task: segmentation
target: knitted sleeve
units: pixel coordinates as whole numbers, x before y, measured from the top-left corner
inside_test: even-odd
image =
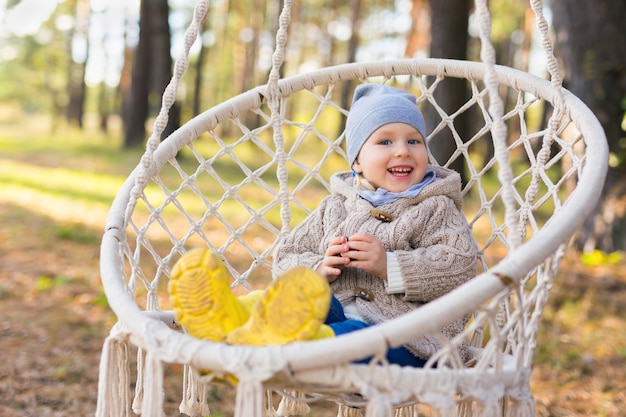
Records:
[[[402,277],[401,269],[395,253],[393,252],[387,252],[387,273],[386,288],[388,294],[400,294],[405,292],[404,283]]]
[[[274,255],[273,270],[274,278],[288,270],[298,266],[304,266],[315,270],[323,260],[323,252],[320,250],[321,242],[324,236],[324,214],[329,200],[325,198],[316,209],[309,214],[306,219],[297,226],[278,244]]]
[[[420,216],[418,220],[423,226],[417,230],[411,241],[412,250],[399,250],[395,252],[402,271],[405,289],[405,300],[424,303],[435,299],[447,293],[470,279],[476,275],[478,249],[472,235],[471,230],[462,212],[457,209],[454,203],[449,197],[439,196],[426,200],[420,204]]]

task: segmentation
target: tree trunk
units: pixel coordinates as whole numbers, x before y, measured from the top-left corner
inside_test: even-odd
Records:
[[[168,20],[169,12],[167,0],[142,0],[140,12],[140,30],[139,41],[133,61],[130,92],[130,96],[126,110],[124,147],[129,147],[138,145],[144,142],[146,134],[145,124],[152,106],[156,113],[160,107],[162,95],[171,78],[172,70],[172,61],[170,51],[170,33]],[[168,136],[180,123],[179,107],[175,104],[170,111],[168,124],[162,136]]]
[[[624,162],[624,146],[621,142],[624,132],[621,125],[624,113],[624,99],[626,95],[626,32],[623,27],[626,20],[626,3],[622,0],[602,0],[590,1],[568,0],[553,0],[551,3],[553,11],[553,23],[556,36],[555,52],[561,61],[561,67],[564,73],[564,85],[587,105],[597,117],[605,130],[610,152],[617,157],[617,162],[610,166],[600,201],[594,215],[589,218],[577,240],[577,246],[581,249],[589,250],[595,248],[608,252],[626,249],[626,166]]]
[[[468,26],[469,14],[472,2],[468,0],[430,0],[431,16],[431,57],[438,58],[466,59],[468,39]],[[445,78],[434,91],[434,97],[439,106],[448,114],[452,114],[460,108],[469,98],[469,90],[465,79]],[[464,177],[464,162],[462,157],[452,161],[448,161],[457,147],[450,129],[444,128],[434,136],[429,145],[429,149],[438,162],[456,170]],[[455,118],[454,126],[461,138],[470,137],[469,130],[470,115],[466,112]],[[430,132],[439,125],[441,119],[433,107],[425,106],[424,112],[427,128]]]
[[[135,57],[135,52],[136,48],[133,48],[126,43],[125,45],[123,66],[120,75],[120,81],[118,87],[117,96],[121,103],[121,113],[122,123],[124,130],[124,147],[128,147],[132,145],[132,143],[127,143],[128,133],[127,135],[127,130],[130,124],[130,119],[133,114],[132,110],[132,83],[133,61]]]
[[[160,110],[163,94],[172,77],[171,37],[169,23],[169,11],[168,0],[151,0],[151,23],[152,27],[150,39],[151,71],[151,81],[149,101],[149,105],[155,114]],[[176,130],[180,125],[180,107],[176,101],[170,110],[168,122],[165,129],[162,134],[161,139],[164,139]]]
[[[74,18],[75,22],[72,34],[69,39],[69,56],[71,57],[69,62],[67,91],[69,100],[66,110],[66,118],[68,123],[77,125],[80,129],[83,127],[83,121],[86,90],[85,78],[86,66],[88,58],[89,48],[88,30],[90,17],[90,6],[88,1],[84,0],[78,0],[75,4]],[[83,51],[75,51],[73,49],[82,47]],[[74,58],[74,51],[80,55]]]
[[[430,8],[428,0],[412,0],[411,14],[412,24],[411,30],[408,36],[406,49],[405,50],[405,56],[409,58],[413,58],[421,52],[427,53],[430,42],[430,32],[431,28],[430,21]]]
[[[348,52],[347,63],[355,62],[356,58],[356,54],[359,44],[359,34],[360,20],[362,4],[362,0],[350,0],[350,7],[352,11],[351,18],[351,24],[352,34],[348,43]],[[352,98],[351,93],[353,90],[354,81],[343,83],[340,101],[342,108],[348,108]],[[342,117],[341,125],[339,131],[342,132],[345,128],[346,118]]]
[[[140,30],[139,41],[132,58],[131,82],[125,110],[124,148],[128,148],[141,145],[145,139],[146,133],[145,123],[148,115],[148,108],[150,53],[150,10],[151,0],[141,0],[140,11]]]

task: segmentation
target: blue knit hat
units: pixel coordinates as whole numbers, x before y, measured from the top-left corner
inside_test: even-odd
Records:
[[[352,105],[347,119],[345,132],[347,153],[350,166],[353,164],[362,146],[373,132],[383,125],[396,122],[406,123],[417,129],[425,139],[427,134],[423,115],[416,105],[416,97],[406,91],[385,85],[379,84],[360,84],[355,90]]]

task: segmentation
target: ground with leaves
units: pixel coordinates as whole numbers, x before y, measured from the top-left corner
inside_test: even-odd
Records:
[[[91,415],[95,411],[99,355],[103,340],[114,319],[103,300],[98,274],[98,247],[96,238],[78,237],[74,234],[64,237],[58,226],[46,219],[19,207],[3,204],[0,208],[0,264],[2,268],[0,279],[0,346],[4,359],[0,364],[0,416],[48,416]],[[620,416],[626,403],[626,349],[624,331],[626,312],[626,275],[622,266],[614,265],[585,266],[571,257],[566,260],[547,312],[541,336],[533,382],[539,416]],[[168,384],[175,387],[180,379],[180,369],[169,369]],[[168,407],[173,413],[176,409],[176,389],[168,390]],[[33,230],[43,230],[60,235],[42,240]],[[231,392],[214,391],[214,401],[230,398]]]
[[[99,357],[103,341],[115,320],[103,296],[98,267],[99,243],[108,202],[98,202],[88,210],[75,206],[68,210],[52,213],[46,205],[47,198],[66,198],[68,193],[60,191],[52,197],[49,184],[32,184],[11,177],[12,181],[0,180],[0,347],[3,359],[0,363],[0,416],[86,416],[95,414]],[[584,262],[571,252],[564,262],[545,315],[537,351],[532,383],[537,405],[537,415],[544,417],[587,416],[619,417],[626,405],[626,268],[620,256],[609,257],[598,254],[586,258]],[[168,415],[176,415],[181,375],[180,367],[169,367],[166,378],[166,398]],[[211,396],[211,409],[226,415],[232,414],[232,389],[217,386]],[[14,152],[3,155],[0,148],[0,171],[10,163],[33,163],[33,156],[28,160]],[[34,159],[40,166],[50,166],[60,158],[47,149]],[[69,157],[73,163],[94,166],[95,161]],[[101,169],[112,173],[114,165],[105,165]]]

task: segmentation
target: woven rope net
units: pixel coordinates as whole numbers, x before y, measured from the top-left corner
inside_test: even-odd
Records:
[[[435,415],[534,416],[534,403],[529,384],[534,350],[542,314],[568,241],[596,203],[606,169],[606,144],[600,124],[583,104],[560,86],[557,70],[550,81],[509,68],[496,66],[488,49],[482,63],[439,59],[403,60],[342,65],[278,80],[290,3],[286,1],[277,38],[274,66],[268,84],[236,96],[196,116],[163,142],[158,141],[173,100],[207,3],[200,1],[186,40],[187,52],[179,61],[144,157],[119,192],[109,214],[101,250],[101,273],[107,298],[118,319],[103,347],[96,416],[162,415],[164,363],[185,364],[180,410],[190,416],[209,415],[208,386],[224,379],[237,380],[236,416],[297,415],[308,411],[308,402],[326,399],[339,403],[338,415],[410,416],[422,405]],[[464,168],[464,211],[480,249],[479,275],[458,289],[398,319],[338,338],[268,347],[233,346],[193,339],[176,325],[165,290],[171,267],[181,254],[193,247],[209,247],[221,255],[232,278],[232,289],[238,294],[266,286],[271,280],[272,253],[279,238],[300,222],[328,192],[330,174],[348,168],[343,143],[342,120],[350,111],[337,103],[343,86],[370,82],[391,84],[416,94],[421,109],[431,108],[439,117],[427,140],[432,141],[439,131],[451,133],[457,148],[447,161],[431,159],[432,164],[447,166],[462,159]],[[404,368],[384,362],[387,347],[400,345],[427,333],[436,335],[444,345],[423,368]],[[445,112],[434,98],[436,89],[452,77],[466,80],[472,96],[455,112]],[[451,340],[438,332],[440,326],[467,312],[473,315],[464,332]],[[468,112],[477,124],[471,137],[461,137],[455,129],[455,119]],[[129,365],[130,346],[139,348],[135,379]],[[463,340],[470,342],[470,361],[462,362],[459,350]],[[284,395],[276,410],[266,391]],[[354,365],[351,361],[373,355],[370,365]],[[552,115],[545,126],[538,122],[543,113]],[[537,2],[539,27],[545,22]],[[477,1],[477,10],[486,13],[484,4]]]

